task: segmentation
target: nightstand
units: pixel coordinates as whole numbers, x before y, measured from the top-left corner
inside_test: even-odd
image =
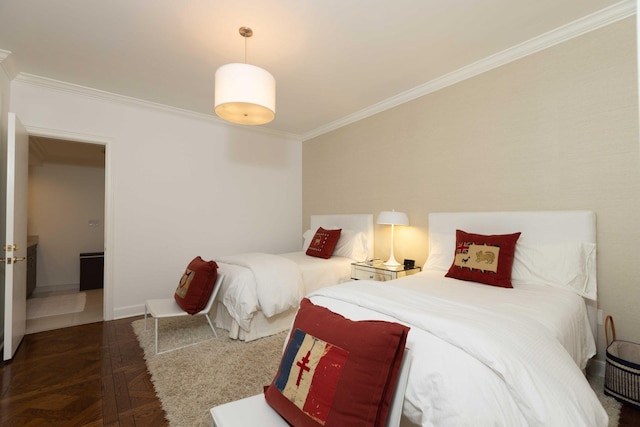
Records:
[[[385,281],[392,280],[417,273],[421,271],[421,267],[417,266],[411,267],[406,267],[402,265],[395,267],[386,266],[382,261],[375,261],[371,262],[360,262],[351,264],[351,278],[358,280],[368,280]]]

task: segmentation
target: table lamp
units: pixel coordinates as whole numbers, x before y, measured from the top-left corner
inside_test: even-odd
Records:
[[[390,266],[400,266],[401,264],[396,261],[394,255],[394,225],[409,225],[408,217],[406,213],[393,211],[384,211],[380,213],[377,219],[377,224],[387,225],[391,225],[391,242],[390,255],[388,260],[383,265]]]

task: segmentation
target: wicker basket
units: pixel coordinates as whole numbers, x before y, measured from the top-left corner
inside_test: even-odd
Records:
[[[605,333],[607,345],[604,391],[605,395],[610,396],[624,404],[640,409],[640,345],[638,344],[626,341],[617,341],[615,334],[615,325],[611,316],[607,316],[605,320]],[[611,332],[611,342],[609,339],[609,332]]]

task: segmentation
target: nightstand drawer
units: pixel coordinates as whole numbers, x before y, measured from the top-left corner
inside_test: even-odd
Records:
[[[351,279],[362,280],[388,281],[415,274],[421,271],[420,267],[389,266],[386,266],[381,262],[360,262],[351,264]]]
[[[369,269],[361,267],[352,267],[352,278],[359,280],[366,280],[385,281],[394,279],[393,275],[392,273],[377,271],[374,269]]]

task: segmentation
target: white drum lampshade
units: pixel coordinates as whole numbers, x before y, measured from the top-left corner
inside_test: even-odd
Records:
[[[257,125],[269,123],[275,118],[275,80],[272,74],[262,68],[248,64],[238,63],[231,63],[219,67],[215,74],[215,113],[223,119],[233,123],[248,125]]]

